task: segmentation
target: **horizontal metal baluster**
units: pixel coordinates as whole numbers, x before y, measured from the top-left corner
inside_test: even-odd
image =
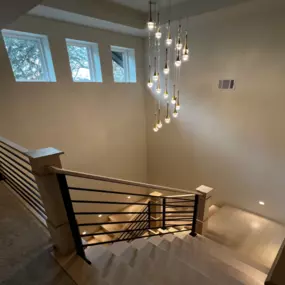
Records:
[[[4,174],[4,176],[14,181],[18,186],[26,191],[30,195],[35,196],[41,203],[41,198],[39,193],[32,189],[24,183],[22,182],[24,181],[19,181],[11,172],[6,170],[7,169],[2,168],[2,170]]]
[[[0,157],[0,161],[1,163],[2,169],[6,167],[6,168],[15,173],[15,175],[17,175],[28,184],[36,190],[38,191],[35,180],[33,179],[24,172],[19,169],[18,168],[14,166],[12,167],[7,164],[1,160],[1,158]],[[14,168],[20,173],[14,172],[16,171],[12,168]],[[31,181],[28,181],[29,180]]]
[[[5,160],[6,162],[10,161],[9,162],[13,168],[16,164],[17,165],[22,168],[26,171],[33,175],[31,168],[29,168],[30,164],[28,163],[24,163],[26,164],[19,163],[19,161],[17,161],[13,158],[7,155],[0,150],[0,158]]]
[[[4,181],[16,192],[17,196],[18,195],[32,208],[45,219],[47,218],[46,216],[45,209],[39,204],[35,201],[31,200],[29,196],[22,191],[24,190],[20,188],[10,180],[8,179]]]
[[[5,149],[3,150],[16,157],[17,157],[17,158],[25,163],[29,164],[28,158],[26,158],[26,159],[10,150],[9,148],[4,146],[5,145],[1,145],[0,148]],[[5,152],[4,153],[5,155]]]

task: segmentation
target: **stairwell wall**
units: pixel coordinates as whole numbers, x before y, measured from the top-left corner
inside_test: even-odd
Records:
[[[0,104],[0,135],[31,149],[37,149],[51,146],[65,152],[61,157],[63,167],[78,171],[113,177],[146,182],[146,147],[144,85],[144,67],[143,63],[144,47],[142,38],[61,22],[33,16],[23,16],[6,29],[46,35],[48,36],[57,82],[50,83],[15,82],[10,64],[2,38],[0,38],[0,67],[1,81]],[[74,83],[71,76],[65,38],[98,43],[102,71],[103,83]],[[114,83],[113,78],[112,66],[111,45],[126,47],[135,49],[137,78],[137,83]],[[104,183],[96,183],[89,180],[69,179],[70,185],[121,191],[135,191],[144,193],[149,192],[144,189],[125,187]],[[95,200],[118,200],[118,197],[80,192],[73,194],[73,198]],[[76,205],[75,210],[95,211],[121,210],[122,207],[108,206],[93,207],[95,205]],[[92,217],[79,217],[79,222],[94,222],[99,219]],[[128,201],[124,195],[121,201]],[[132,201],[136,200],[133,196]]]
[[[189,189],[194,189],[201,184],[208,185],[217,190],[214,196],[218,204],[226,203],[266,216],[285,224],[285,212],[283,204],[285,197],[284,191],[285,143],[284,111],[285,99],[284,93],[285,85],[284,77],[285,65],[285,42],[284,31],[285,21],[284,16],[285,6],[284,1],[259,0],[205,14],[188,19],[189,42],[191,54],[190,62],[182,65],[181,76],[181,111],[177,120],[173,119],[171,125],[166,125],[157,133],[152,132],[154,107],[153,94],[149,93],[147,101],[148,163],[148,175],[150,183],[164,184]],[[219,79],[234,79],[237,87],[232,91],[218,89]],[[260,200],[265,202],[264,208],[258,204]]]
[[[141,181],[146,181],[146,146],[144,88],[142,84],[144,82],[143,57],[144,51],[143,40],[140,38],[82,26],[30,16],[24,16],[7,28],[9,29],[47,35],[49,40],[56,75],[57,83],[47,83],[15,82],[11,68],[2,38],[0,40],[1,77],[0,110],[1,117],[0,124],[0,135],[31,149],[36,149],[51,146],[66,152],[62,157],[64,167],[85,172]],[[103,83],[73,83],[71,76],[65,38],[73,39],[98,43],[102,69]],[[136,56],[137,78],[137,83],[113,83],[112,60],[110,45],[134,48]]]

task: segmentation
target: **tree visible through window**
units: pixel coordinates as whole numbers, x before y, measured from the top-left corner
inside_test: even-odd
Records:
[[[16,80],[44,80],[44,74],[42,62],[39,45],[38,41],[34,40],[29,40],[21,39],[10,37],[4,37],[5,44],[12,67]]]
[[[72,77],[74,82],[102,82],[102,77],[98,46],[96,43],[92,43],[88,42],[69,39],[66,39],[68,53],[70,66]]]
[[[3,37],[5,45],[12,68],[16,81],[56,81],[50,52],[47,37],[45,36],[21,32],[17,32],[8,30],[2,30]]]
[[[68,44],[67,46],[68,50],[70,65],[73,80],[76,81],[91,81],[88,51],[87,47],[83,46],[79,46],[73,45]]]

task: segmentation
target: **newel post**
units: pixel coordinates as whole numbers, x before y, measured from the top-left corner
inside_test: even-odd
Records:
[[[156,228],[161,227],[162,223],[161,222],[162,218],[162,214],[159,212],[162,212],[162,208],[161,203],[162,205],[162,200],[160,196],[163,195],[159,192],[155,192],[157,191],[150,193],[150,196],[152,196],[150,199],[150,228]]]
[[[75,246],[70,227],[60,187],[56,174],[51,173],[48,169],[48,166],[62,167],[60,157],[63,152],[53,148],[46,148],[28,152],[27,154],[29,158],[33,173],[35,177],[45,210],[47,217],[47,226],[56,250],[63,255],[67,255],[75,251]]]
[[[196,229],[196,233],[203,235],[207,231],[208,225],[209,212],[209,208],[212,204],[212,197],[214,189],[210,187],[203,185],[202,185],[195,189],[202,195],[199,195],[198,202],[198,209],[197,218]]]

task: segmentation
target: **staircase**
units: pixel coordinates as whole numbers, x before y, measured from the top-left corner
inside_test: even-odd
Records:
[[[110,246],[102,246],[100,245],[88,248],[86,251],[87,258],[91,261],[93,269],[96,273],[97,279],[97,284],[131,284],[142,285],[149,284],[153,285],[158,284],[170,285],[175,284],[220,285],[239,285],[243,284],[250,285],[261,285],[265,283],[266,275],[252,267],[241,262],[233,257],[232,253],[204,237],[198,236],[194,238],[184,233],[176,233],[167,235],[135,240],[130,243],[126,242],[122,242],[116,243]]]
[[[96,233],[101,233],[103,234],[99,236],[95,236],[91,239],[88,240],[88,243],[97,243],[111,241],[118,238],[123,234],[120,233],[116,234],[112,234],[112,232],[117,231],[122,231],[122,232],[130,227],[130,224],[125,223],[121,224],[110,224],[106,223],[106,224],[101,225],[99,229]],[[107,222],[113,223],[125,221],[133,221],[140,215],[138,214],[128,214],[128,212],[143,212],[145,208],[145,206],[137,205],[133,205],[126,207],[121,211],[127,213],[124,215],[120,214],[120,215],[117,214],[109,215],[107,219],[108,220]],[[136,202],[147,204],[149,201],[149,199],[142,199]],[[106,233],[105,236],[103,233]]]

